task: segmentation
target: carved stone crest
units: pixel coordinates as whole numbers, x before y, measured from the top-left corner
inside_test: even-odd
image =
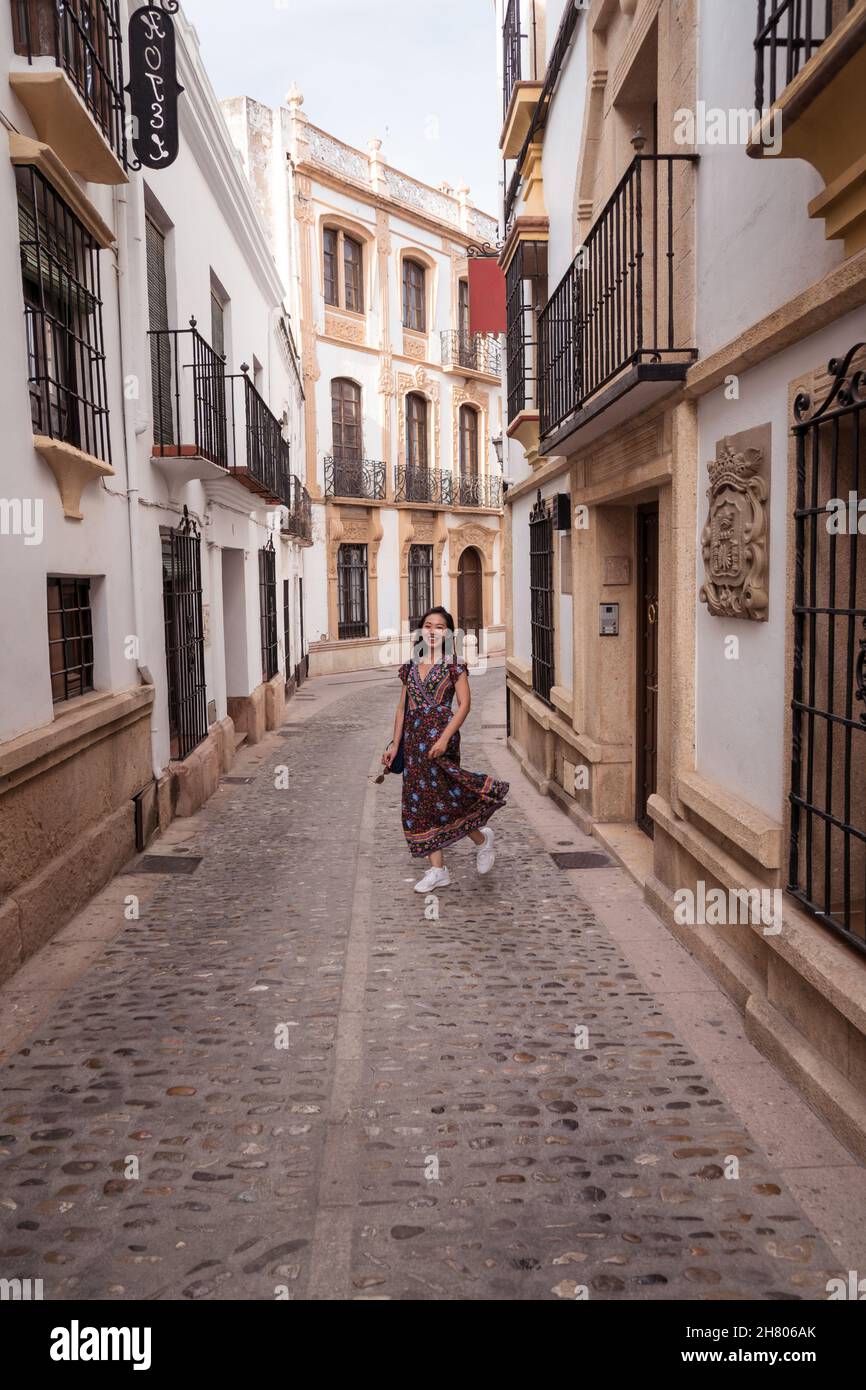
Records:
[[[770,425],[722,439],[717,445],[715,461],[709,464],[708,515],[701,537],[705,579],[699,595],[711,615],[765,622],[768,616],[769,522],[768,516]]]

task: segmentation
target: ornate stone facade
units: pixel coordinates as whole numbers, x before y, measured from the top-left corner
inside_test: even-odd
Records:
[[[766,622],[768,615],[769,529],[767,461],[769,457],[770,429],[769,425],[718,441],[716,459],[709,465],[708,514],[701,538],[705,578],[699,596],[713,616]]]

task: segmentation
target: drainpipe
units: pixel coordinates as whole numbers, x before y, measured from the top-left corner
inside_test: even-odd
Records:
[[[138,671],[143,683],[155,685],[154,678],[148,666],[144,647],[142,618],[144,611],[140,542],[138,462],[138,435],[144,429],[136,429],[135,402],[126,400],[125,387],[128,366],[138,366],[134,345],[133,297],[130,285],[131,261],[130,248],[134,251],[137,265],[141,254],[142,236],[137,200],[128,198],[128,189],[141,190],[138,183],[115,186],[113,193],[115,226],[117,239],[115,266],[117,282],[118,334],[123,401],[123,436],[127,503],[134,632],[139,642]],[[155,721],[151,716],[151,764],[154,778],[157,782],[164,771],[157,757]],[[140,388],[144,378],[141,372],[134,372]],[[132,235],[129,229],[129,219],[133,222]]]

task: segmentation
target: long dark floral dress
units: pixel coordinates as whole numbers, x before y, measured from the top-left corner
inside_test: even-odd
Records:
[[[505,804],[510,785],[487,775],[462,769],[460,765],[460,732],[456,732],[449,742],[446,753],[434,761],[429,758],[429,749],[441,735],[452,717],[452,703],[458,677],[468,671],[466,664],[449,660],[436,663],[422,680],[417,662],[406,662],[399,669],[399,677],[408,689],[404,721],[404,764],[402,802],[403,828],[412,856],[422,857],[447,846],[486,824],[495,811]]]

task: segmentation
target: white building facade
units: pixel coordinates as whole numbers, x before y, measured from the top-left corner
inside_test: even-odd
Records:
[[[303,633],[303,568],[311,534],[309,500],[297,471],[303,461],[303,392],[284,285],[199,55],[197,38],[181,13],[174,14],[180,96],[180,153],[170,168],[135,169],[124,110],[128,15],[141,7],[102,0],[88,7],[37,3],[0,6],[4,80],[2,110],[8,148],[0,199],[0,281],[4,315],[2,391],[6,438],[0,485],[3,502],[0,569],[7,597],[2,620],[3,665],[0,680],[0,979],[11,973],[174,815],[190,814],[217,786],[242,740],[255,741],[282,721],[285,697],[307,670]]]
[[[502,485],[499,452],[503,428],[499,337],[469,332],[468,257],[496,239],[496,222],[470,205],[467,189],[432,188],[388,166],[377,139],[363,153],[310,124],[296,89],[283,109],[272,110],[246,97],[222,104],[270,231],[278,265],[293,259],[293,301],[300,327],[305,396],[306,482],[313,504],[315,545],[309,556],[307,605],[311,671],[320,672],[354,670],[402,659],[393,639],[407,635],[426,607],[442,603],[453,613],[471,656],[504,650],[501,519]]]

